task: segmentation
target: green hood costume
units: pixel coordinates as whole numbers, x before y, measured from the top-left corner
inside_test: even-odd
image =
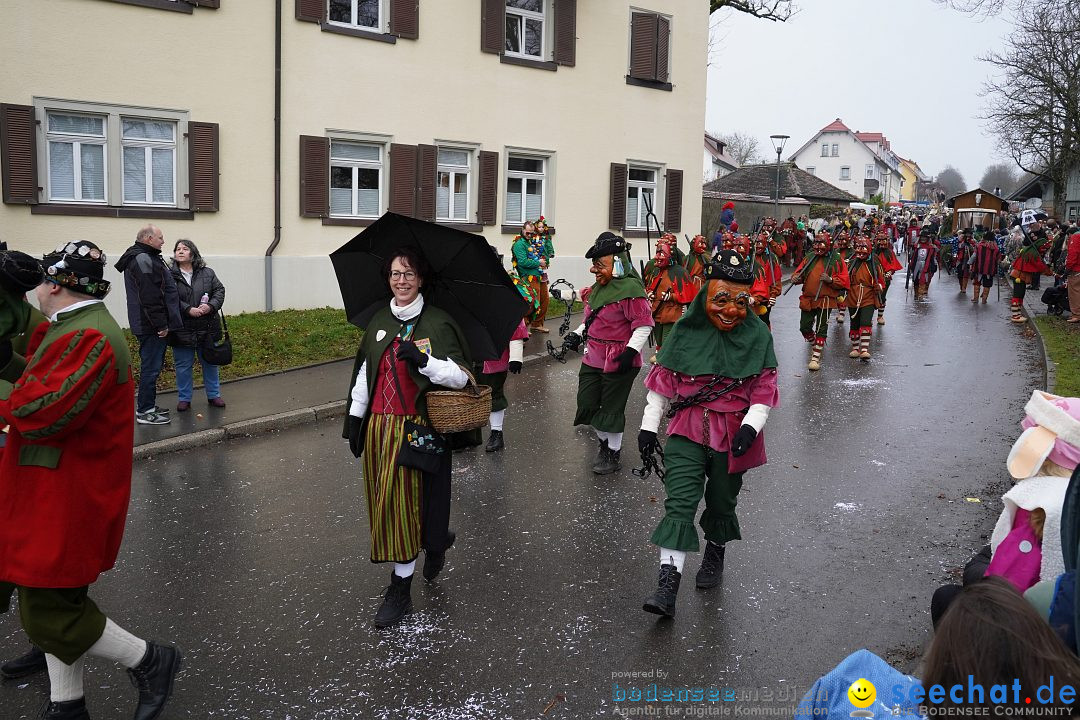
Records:
[[[707,315],[706,306],[708,285],[704,285],[682,318],[676,322],[657,357],[657,363],[675,372],[688,376],[718,375],[734,379],[745,378],[760,374],[764,368],[777,368],[772,334],[762,320],[749,309],[745,319],[730,331],[721,331],[712,324]]]

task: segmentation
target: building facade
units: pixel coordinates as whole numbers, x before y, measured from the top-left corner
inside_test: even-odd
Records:
[[[88,238],[117,256],[148,221],[163,227],[168,251],[178,237],[195,241],[229,288],[227,308],[233,311],[341,305],[328,254],[389,209],[479,233],[505,255],[523,220],[544,215],[557,230],[553,275],[586,280],[584,251],[600,231],[611,228],[630,237],[645,236],[646,206],[671,230],[699,226],[700,196],[683,190],[683,171],[694,172],[704,125],[708,9],[700,0],[673,0],[650,7],[624,2],[585,3],[574,0],[265,0],[8,0],[0,28],[0,49],[7,75],[0,98],[0,161],[3,167],[0,224],[11,247],[41,255],[62,240]],[[109,299],[113,309],[123,308],[122,282]]]
[[[706,132],[704,136],[703,167],[703,183],[707,183],[724,176],[739,168],[738,162],[726,152],[726,143]]]
[[[881,192],[885,202],[899,202],[904,185],[899,159],[891,150],[886,138],[879,133],[855,133],[838,118],[821,130],[789,157],[789,161],[796,163],[800,168],[857,197],[867,199]]]

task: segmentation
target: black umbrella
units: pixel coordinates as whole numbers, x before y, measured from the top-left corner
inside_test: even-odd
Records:
[[[425,301],[449,313],[465,333],[473,360],[497,359],[508,345],[513,332],[530,308],[516,288],[497,255],[482,236],[389,212],[330,255],[342,295],[347,316],[352,324],[364,328],[378,309],[386,304],[392,296],[382,270],[385,259],[398,247],[412,247],[425,257],[433,272],[433,277],[424,279],[423,293]]]

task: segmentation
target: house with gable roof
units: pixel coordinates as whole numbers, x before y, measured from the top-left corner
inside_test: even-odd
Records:
[[[899,202],[904,183],[899,156],[892,152],[889,142],[882,133],[864,133],[853,131],[838,118],[817,132],[817,133],[787,159],[806,171],[855,196],[866,199],[880,192],[887,202]]]

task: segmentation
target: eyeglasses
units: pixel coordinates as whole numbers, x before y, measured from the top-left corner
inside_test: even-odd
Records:
[[[408,281],[412,281],[416,279],[417,275],[414,270],[400,271],[394,270],[390,272],[390,279],[395,281],[397,280],[404,279]]]

